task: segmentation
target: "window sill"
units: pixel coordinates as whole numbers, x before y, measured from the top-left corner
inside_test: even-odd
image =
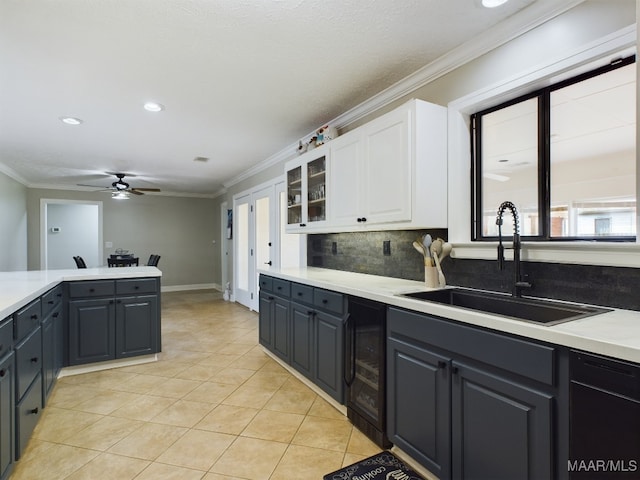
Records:
[[[640,243],[601,242],[550,242],[546,243],[538,242],[528,242],[522,241],[521,257],[523,261],[560,263],[640,268]],[[470,242],[466,243],[454,243],[453,250],[451,254],[452,258],[467,259],[478,259],[495,260],[497,256],[497,242]],[[512,260],[511,242],[502,242],[506,245],[505,256],[508,260]]]

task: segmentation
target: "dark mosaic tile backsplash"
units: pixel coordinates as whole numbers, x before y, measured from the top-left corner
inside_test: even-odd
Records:
[[[411,246],[414,239],[428,232],[435,237],[447,239],[447,230],[431,230],[427,231],[406,231],[366,232],[308,235],[307,264],[324,268],[415,280],[424,281],[424,269],[421,255]],[[533,262],[522,262],[522,273],[527,275],[533,287],[523,293],[531,296],[549,298],[636,310],[640,310],[640,296],[637,292],[640,282],[640,269],[632,268]],[[496,261],[486,260],[445,258],[442,265],[448,284],[510,293],[513,280],[512,262],[506,261],[504,271],[499,271]],[[390,242],[390,255],[383,255],[383,244],[386,240]]]

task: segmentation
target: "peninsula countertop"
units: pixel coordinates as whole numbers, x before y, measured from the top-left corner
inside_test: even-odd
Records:
[[[425,287],[423,282],[312,267],[285,269],[264,269],[261,273],[279,278],[369,299],[390,305],[407,309],[511,334],[630,361],[640,364],[640,312],[620,309],[612,309],[608,312],[555,325],[547,326],[482,312],[405,297],[401,294],[411,292],[433,290]]]
[[[128,278],[161,277],[162,273],[157,267],[140,266],[142,267],[110,268],[104,267],[81,269],[47,270],[35,271],[0,272],[0,320],[10,315],[60,283],[66,281],[113,279]]]

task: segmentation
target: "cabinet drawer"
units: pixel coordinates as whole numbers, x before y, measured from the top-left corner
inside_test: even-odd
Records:
[[[313,287],[308,286],[296,283],[291,283],[291,296],[292,300],[293,300],[309,304],[313,304]]]
[[[69,282],[69,294],[70,298],[83,298],[88,297],[111,296],[115,294],[115,283],[112,279],[107,281],[91,281]]]
[[[18,401],[25,393],[30,384],[32,383],[34,378],[40,374],[42,367],[42,341],[41,328],[39,328],[26,338],[23,342],[16,346],[16,397]]]
[[[394,337],[398,334],[426,344],[435,346],[507,371],[539,381],[549,385],[554,385],[555,351],[553,347],[535,343],[503,334],[474,327],[458,324],[452,321],[396,308],[389,308],[387,318],[388,336]]]
[[[42,316],[41,313],[41,303],[39,298],[26,306],[15,314],[15,322],[14,326],[15,330],[15,339],[19,340],[21,339],[39,325]]]
[[[283,280],[274,278],[272,284],[273,282],[273,292],[279,296],[290,297],[290,282]]]
[[[155,278],[151,278],[147,279],[136,279],[116,280],[116,295],[130,294],[153,293],[157,293],[157,282]]]
[[[261,274],[259,278],[259,286],[261,290],[270,291],[272,291],[273,287],[273,278],[265,275]]]
[[[12,316],[10,317],[0,323],[0,358],[4,356],[11,348],[13,343],[14,325]]]
[[[47,316],[62,300],[62,285],[58,285],[46,293],[41,297],[42,309],[42,314],[43,318]]]
[[[42,411],[41,398],[42,400],[42,385],[41,378],[37,377],[35,381],[32,383],[24,397],[17,405],[16,410],[16,429],[17,435],[16,456],[16,460],[20,458],[35,427],[40,418]]]
[[[319,308],[338,314],[343,314],[345,309],[344,300],[344,295],[338,293],[316,288],[314,288],[314,305]]]

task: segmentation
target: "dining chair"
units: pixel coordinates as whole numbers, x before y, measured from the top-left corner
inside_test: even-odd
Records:
[[[85,262],[81,256],[74,256],[73,258],[75,262],[78,269],[87,268],[87,266]]]
[[[159,261],[161,257],[160,255],[152,254],[151,254],[147,263],[147,266],[157,266]]]

